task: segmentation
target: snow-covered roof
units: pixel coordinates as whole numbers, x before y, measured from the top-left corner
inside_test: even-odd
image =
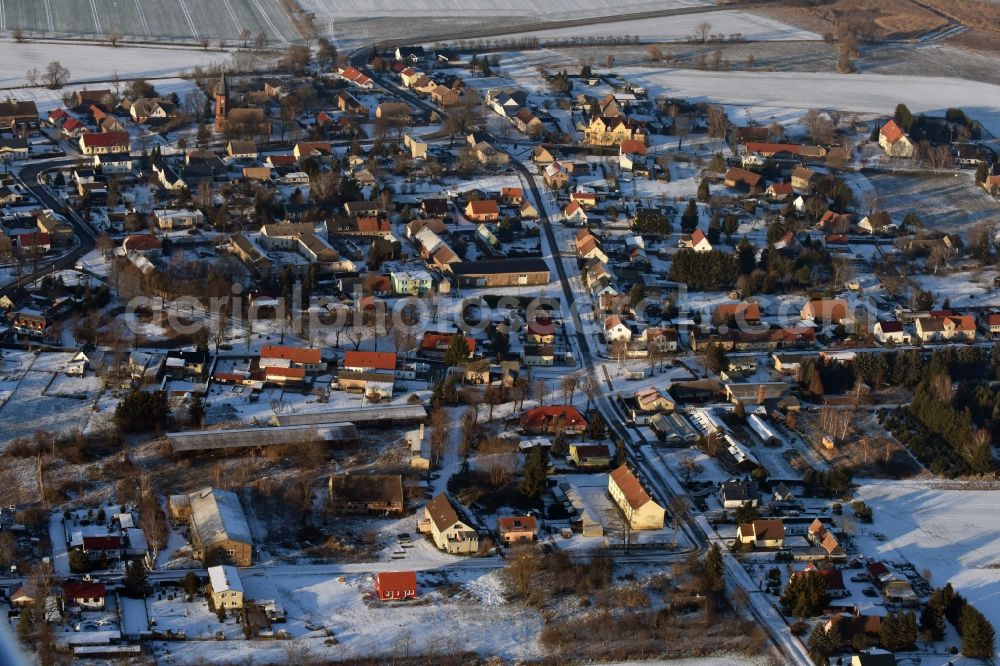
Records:
[[[202,546],[229,540],[245,543],[252,543],[251,533],[238,498],[235,493],[221,489],[205,488],[190,495],[192,525]]]
[[[237,569],[231,565],[212,566],[207,569],[213,592],[221,592],[230,591],[243,593],[244,589]]]

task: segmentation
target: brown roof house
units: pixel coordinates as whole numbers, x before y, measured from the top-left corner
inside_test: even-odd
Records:
[[[418,522],[417,526],[418,532],[430,534],[435,544],[440,550],[452,554],[474,554],[478,552],[479,546],[479,540],[477,531],[460,517],[458,512],[447,494],[441,493],[428,502],[424,507],[423,516]]]
[[[401,475],[366,475],[344,474],[342,475],[331,475],[328,482],[329,502],[331,509],[338,513],[402,513],[404,508],[404,499]]]
[[[782,519],[759,519],[750,523],[740,524],[738,531],[738,538],[741,544],[752,544],[757,548],[781,548],[784,544],[785,529]]]
[[[623,465],[609,474],[609,493],[614,501],[634,530],[649,530],[662,529],[664,525],[665,509],[654,501],[627,465]]]

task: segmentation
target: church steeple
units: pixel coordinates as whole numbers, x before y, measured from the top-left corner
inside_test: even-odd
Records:
[[[217,132],[223,132],[225,128],[225,123],[229,108],[229,91],[228,82],[225,70],[223,70],[219,81],[215,90],[215,128]]]

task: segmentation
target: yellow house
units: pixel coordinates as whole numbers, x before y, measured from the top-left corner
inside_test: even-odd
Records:
[[[618,145],[627,140],[633,140],[645,143],[646,137],[644,132],[635,122],[623,117],[609,117],[597,116],[591,120],[584,132],[586,144],[604,146]]]
[[[738,537],[741,544],[752,544],[758,548],[781,548],[784,544],[785,528],[781,519],[759,519],[750,523],[740,524],[738,531]]]
[[[207,571],[209,576],[209,591],[214,609],[242,609],[244,604],[244,591],[238,571],[235,567],[227,565],[209,567]]]
[[[641,483],[626,465],[622,465],[609,474],[609,493],[624,516],[628,520],[633,530],[648,530],[663,529],[665,516],[665,509],[654,501],[643,487]]]

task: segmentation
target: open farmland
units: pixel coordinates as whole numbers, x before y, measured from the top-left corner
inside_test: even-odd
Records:
[[[359,16],[413,16],[417,17],[438,16],[479,16],[485,13],[490,15],[535,17],[550,21],[614,15],[619,16],[629,13],[659,10],[681,9],[714,5],[714,0],[625,0],[610,7],[607,3],[593,0],[571,0],[554,4],[540,4],[531,0],[418,0],[414,2],[401,2],[397,0],[300,0],[300,4],[305,11],[314,11],[322,25],[331,17],[355,18]]]
[[[972,174],[926,175],[919,177],[879,174],[869,177],[878,194],[879,206],[895,218],[902,219],[908,212],[916,212],[925,228],[948,233],[965,232],[971,227],[985,220],[994,219],[1000,210],[995,199],[972,182]],[[955,201],[962,201],[961,207],[955,206]]]
[[[237,40],[243,27],[255,34],[262,33],[272,42],[296,41],[300,37],[284,12],[275,0],[91,0],[1,0],[0,30],[10,31],[19,28],[29,35],[104,35],[114,31],[130,38],[149,40],[189,40],[203,38]]]

